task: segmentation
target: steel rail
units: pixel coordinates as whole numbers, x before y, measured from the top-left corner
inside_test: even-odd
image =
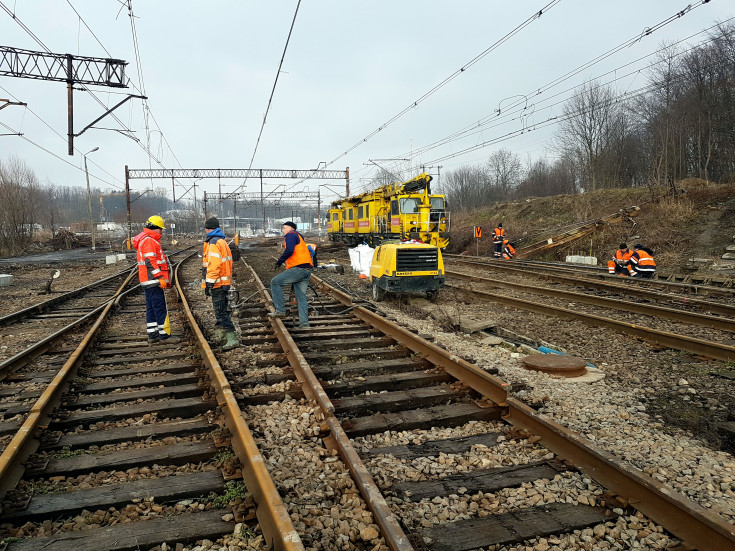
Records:
[[[518,260],[513,260],[512,263],[524,265],[532,270],[555,274],[562,272],[577,277],[581,271],[592,277],[605,280],[612,279],[628,285],[644,285],[648,287],[656,287],[670,289],[679,289],[691,291],[696,293],[731,296],[735,295],[735,289],[711,286],[702,284],[677,282],[658,279],[643,279],[636,277],[628,279],[607,273],[598,268],[582,266],[573,267],[568,265],[544,263],[538,261]],[[511,262],[487,261],[483,264],[499,269]],[[451,258],[455,255],[444,255]],[[479,256],[477,261],[482,261]]]
[[[507,396],[506,383],[483,372],[484,377],[478,377],[478,368],[401,327],[362,307],[355,306],[352,313],[372,326],[383,331],[387,328],[391,337],[420,355],[429,354],[432,362],[437,356],[442,358],[440,366],[453,366],[448,372],[478,392],[507,409],[503,417],[511,424],[525,428],[540,437],[543,445],[587,474],[615,493],[631,506],[640,511],[678,537],[700,551],[731,551],[735,546],[735,527],[674,490],[664,485],[632,466],[626,464],[586,439],[581,435],[554,422],[516,399]],[[331,287],[319,279],[319,287],[338,300],[343,301],[344,293],[330,291]],[[487,385],[498,385],[492,394],[485,394]]]
[[[450,284],[445,284],[449,287],[467,290],[486,299],[512,307],[567,319],[577,319],[593,325],[610,328],[626,334],[632,335],[641,339],[653,342],[664,347],[681,350],[724,361],[735,361],[735,346],[721,344],[658,330],[635,324],[583,313],[560,307],[556,307],[530,301],[497,295],[484,291],[468,289]]]
[[[659,301],[666,301],[684,306],[695,306],[711,312],[735,317],[735,306],[691,297],[665,293],[643,288],[637,285],[627,285],[619,282],[626,279],[614,275],[614,281],[600,281],[576,276],[572,277],[553,273],[541,273],[516,266],[516,262],[504,263],[475,261],[455,258],[451,261],[469,265],[486,267],[506,273],[516,273],[563,283],[613,292]]]
[[[39,447],[39,441],[35,436],[36,431],[46,425],[53,410],[61,401],[63,393],[67,390],[73,378],[82,362],[87,348],[105,321],[114,304],[116,298],[122,295],[123,291],[135,275],[132,271],[112,298],[106,302],[96,321],[32,407],[28,415],[17,432],[0,455],[0,500],[8,490],[14,488],[24,472],[23,462]]]
[[[463,259],[453,259],[454,262],[476,266],[488,267],[506,273],[514,273],[530,275],[534,277],[575,285],[581,285],[586,287],[620,293],[658,301],[667,301],[678,304],[695,306],[707,310],[712,313],[717,313],[735,317],[735,306],[710,301],[702,299],[664,293],[648,289],[644,289],[637,285],[627,285],[618,282],[626,278],[615,276],[615,282],[594,280],[580,277],[573,277],[550,273],[541,273],[515,266],[516,263],[497,263],[467,260]]]
[[[42,302],[0,317],[0,326],[6,325],[45,311],[54,306],[65,302],[72,299],[88,290],[91,290],[97,287],[122,276],[132,268],[126,268],[126,269],[101,280],[95,282],[54,297]]]
[[[225,417],[225,423],[232,437],[232,446],[243,466],[242,475],[248,489],[257,504],[256,513],[265,538],[277,551],[303,551],[304,547],[278,491],[267,469],[263,458],[249,429],[226,376],[197,323],[182,288],[178,273],[181,261],[174,271],[174,282],[191,330],[217,395],[217,401]]]
[[[79,318],[50,335],[37,342],[4,361],[0,365],[0,381],[4,380],[10,375],[28,363],[46,352],[56,340],[65,335],[73,328],[86,322],[103,311],[108,304],[113,301],[119,296],[120,290],[119,290],[107,300],[93,310]],[[132,271],[125,281],[128,283],[136,272]]]
[[[692,312],[654,305],[638,303],[586,294],[577,292],[558,289],[547,288],[496,280],[450,270],[445,270],[446,275],[472,281],[478,281],[494,287],[565,299],[610,309],[650,316],[658,316],[676,321],[709,327],[730,332],[735,332],[735,320],[727,318]]]
[[[333,444],[348,468],[363,498],[370,509],[386,543],[394,551],[413,551],[414,549],[379,489],[334,413],[334,406],[283,323],[279,318],[272,318],[271,325],[302,387],[305,395],[318,405],[323,417],[325,431],[329,431]],[[269,307],[273,307],[270,295],[254,269],[242,259],[243,263],[251,270],[257,286],[262,292]]]

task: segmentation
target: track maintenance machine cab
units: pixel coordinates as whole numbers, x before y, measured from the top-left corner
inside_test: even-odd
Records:
[[[444,287],[445,275],[443,261],[440,248],[427,243],[410,242],[403,242],[385,243],[376,247],[373,254],[370,275],[372,298],[376,301],[382,301],[388,294],[425,293],[430,302],[436,300],[440,288]]]
[[[328,211],[327,230],[330,241],[343,242],[352,247],[364,242],[374,248],[387,240],[412,239],[443,249],[449,244],[449,216],[444,195],[431,195],[430,184],[432,178],[429,174],[423,173],[405,182],[386,185],[369,192],[334,201]]]

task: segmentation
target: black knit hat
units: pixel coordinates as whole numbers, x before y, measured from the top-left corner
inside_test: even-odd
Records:
[[[284,226],[288,226],[295,230],[297,229],[297,225],[293,222],[289,221],[283,224]]]
[[[215,229],[220,227],[219,220],[215,217],[210,217],[205,221],[204,228],[207,229]]]

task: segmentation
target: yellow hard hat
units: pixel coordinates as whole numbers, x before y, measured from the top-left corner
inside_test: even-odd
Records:
[[[147,220],[147,224],[158,228],[165,229],[164,221],[162,217],[157,215],[153,215]]]

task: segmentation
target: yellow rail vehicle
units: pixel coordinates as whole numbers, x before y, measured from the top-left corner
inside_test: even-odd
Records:
[[[350,246],[365,242],[374,248],[386,240],[413,239],[442,248],[447,247],[449,240],[449,216],[444,195],[432,195],[430,191],[431,176],[424,173],[408,181],[400,183],[396,182],[366,193],[334,201],[328,211],[327,229],[330,241],[343,242]]]

